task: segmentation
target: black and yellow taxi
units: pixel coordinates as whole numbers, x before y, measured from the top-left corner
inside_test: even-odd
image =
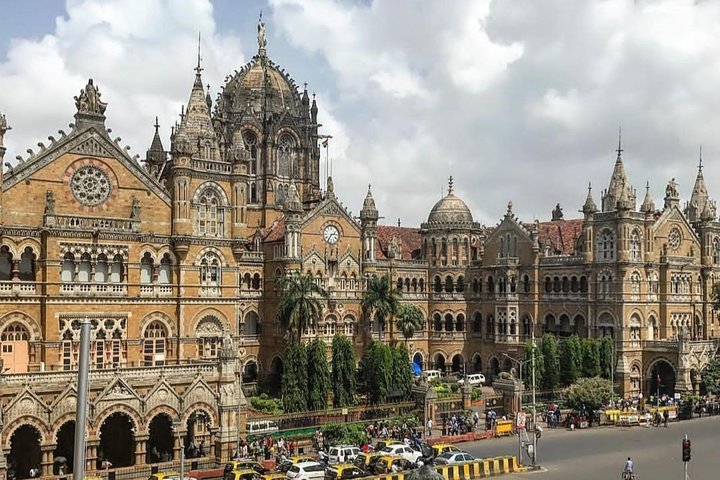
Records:
[[[353,462],[355,466],[367,472],[373,473],[374,467],[376,463],[384,454],[372,452],[368,452],[366,453],[361,453],[357,456]]]
[[[152,474],[149,478],[149,480],[180,480],[180,473],[173,471],[166,472],[160,472]],[[184,480],[195,480],[194,477],[191,477],[186,474],[184,476]],[[85,477],[85,480],[97,479],[102,480],[102,477]]]
[[[264,476],[256,471],[248,468],[249,469],[242,469],[225,472],[223,476],[223,480],[264,480]]]
[[[433,457],[437,457],[442,454],[448,452],[460,452],[461,450],[453,444],[445,444],[442,443],[438,444],[432,445]]]
[[[252,459],[241,459],[228,462],[225,465],[223,475],[223,480],[234,480],[232,473],[238,471],[251,470],[260,475],[269,473],[269,470],[265,468],[262,464]]]
[[[382,456],[375,464],[374,474],[381,474],[392,473],[402,471],[411,470],[415,468],[415,465],[411,462],[403,457],[391,455]]]
[[[325,471],[325,480],[337,480],[352,479],[369,476],[364,470],[353,464],[337,464],[328,467]]]

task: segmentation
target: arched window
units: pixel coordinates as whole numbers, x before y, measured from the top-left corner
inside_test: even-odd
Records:
[[[650,316],[648,320],[648,324],[647,339],[650,340],[655,340],[658,335],[657,322],[656,318],[654,316]]]
[[[720,237],[716,236],[713,240],[712,245],[712,258],[713,264],[720,264]]]
[[[213,188],[205,188],[197,200],[196,211],[197,226],[196,231],[198,235],[213,236],[224,236],[224,210],[220,194]]]
[[[641,339],[641,323],[639,318],[637,315],[633,315],[630,320],[629,328],[630,332],[630,340],[634,342],[639,342]]]
[[[219,258],[214,253],[208,252],[203,257],[200,262],[200,283],[202,292],[208,294],[219,294],[221,281],[221,263]]]
[[[96,263],[94,281],[99,284],[107,282],[108,278],[109,270],[107,256],[104,254],[100,254],[97,256]]]
[[[251,174],[255,174],[257,170],[256,171],[258,149],[257,144],[258,146],[257,136],[250,130],[243,132],[242,137],[245,149],[249,152],[251,160],[250,164],[249,173]]]
[[[245,315],[244,324],[244,331],[240,334],[251,336],[259,335],[260,331],[260,322],[258,314],[254,311],[250,311]]]
[[[454,288],[454,284],[453,277],[449,275],[445,277],[445,292],[448,293],[452,293]]]
[[[435,313],[433,316],[433,330],[437,332],[442,331],[442,321],[441,317],[439,313]]]
[[[491,295],[495,293],[495,285],[494,280],[492,276],[489,276],[487,281],[488,283],[488,293]]]
[[[450,332],[454,331],[454,320],[452,314],[448,313],[445,316],[445,331]]]
[[[462,275],[458,277],[456,285],[456,291],[459,292],[464,292],[465,288],[464,279],[464,275],[463,277]]]
[[[598,238],[597,251],[598,249],[598,260],[602,261],[613,260],[615,256],[614,253],[615,253],[614,236],[613,232],[609,230],[603,230],[600,234]]]
[[[201,358],[216,358],[223,335],[223,329],[219,319],[211,315],[203,318],[198,324],[196,328],[195,335],[198,339],[198,356]]]
[[[81,255],[78,270],[77,280],[80,282],[90,282],[91,266],[91,257],[89,253],[85,253]]]
[[[456,316],[455,326],[455,330],[459,332],[463,332],[465,329],[465,318],[464,314],[460,313]]]
[[[658,277],[657,273],[653,271],[648,276],[648,301],[657,301],[658,297],[659,290]]]
[[[398,290],[402,290],[403,288],[404,283],[402,278],[398,278],[397,281],[396,287]]]
[[[631,299],[636,301],[640,299],[641,277],[639,272],[635,271],[636,272],[632,272],[630,279],[631,293]]]
[[[424,279],[421,278],[418,282],[420,292],[425,292],[425,283]]]
[[[642,241],[640,233],[637,229],[634,229],[631,234],[630,239],[630,245],[631,261],[641,261],[641,257]]]
[[[433,280],[433,291],[437,293],[442,292],[442,281],[440,277],[439,276],[435,276]]]
[[[22,281],[35,281],[35,264],[36,256],[33,251],[31,247],[26,247],[21,255],[19,267],[19,279]]]
[[[545,279],[544,286],[545,293],[551,293],[553,288],[552,283],[552,281],[550,277],[546,277]]]
[[[153,270],[153,266],[154,262],[149,252],[146,252],[143,256],[141,260],[140,273],[140,283],[144,285],[152,284]]]
[[[124,281],[124,260],[122,255],[118,254],[113,257],[113,262],[111,267],[110,278],[110,283],[120,283]]]
[[[479,283],[478,278],[474,278],[473,280],[472,287],[474,293],[479,293],[480,290],[479,289],[480,281]]]
[[[530,279],[528,275],[524,275],[523,278],[523,292],[527,294],[531,292],[531,288]]]
[[[522,321],[522,332],[523,336],[529,337],[532,333],[532,320],[529,315],[524,315]]]
[[[494,338],[495,334],[495,324],[494,319],[492,315],[488,315],[486,318],[486,326],[485,333],[487,338],[489,339]]]
[[[72,253],[69,252],[64,255],[62,264],[61,269],[61,281],[66,283],[73,282],[74,278],[75,266],[74,257]]]
[[[560,293],[561,289],[561,282],[559,277],[554,277],[553,280],[553,292],[556,293]]]
[[[162,322],[155,320],[148,325],[144,333],[143,346],[144,366],[161,366],[165,365],[167,346],[167,339],[168,335],[166,327]]]
[[[24,373],[28,371],[29,358],[29,341],[30,337],[26,328],[21,324],[17,322],[13,322],[6,327],[0,335],[0,347],[1,357],[4,362],[2,368],[11,373]]]
[[[253,276],[252,281],[252,289],[255,290],[259,290],[261,287],[261,278],[259,273],[255,273]]]
[[[158,284],[167,285],[172,283],[172,260],[169,253],[165,253],[162,258],[160,264],[158,274]]]
[[[570,291],[573,293],[577,293],[579,289],[578,280],[576,276],[572,276],[570,282]]]
[[[277,175],[281,177],[286,177],[295,176],[293,172],[297,170],[296,151],[295,139],[290,134],[283,134],[278,141],[277,162]]]
[[[587,293],[588,291],[588,284],[587,279],[585,276],[581,276],[580,279],[580,292],[583,293]]]
[[[482,333],[482,315],[478,312],[476,312],[474,316],[473,325],[473,333],[480,334]]]
[[[570,290],[570,285],[568,277],[563,277],[562,280],[562,292],[564,293],[568,293]]]
[[[0,249],[0,281],[6,281],[11,280],[12,270],[12,254],[7,246],[2,246]]]

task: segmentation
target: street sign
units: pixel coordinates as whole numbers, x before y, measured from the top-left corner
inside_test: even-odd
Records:
[[[526,423],[526,413],[524,412],[519,412],[517,416],[516,428],[521,429],[525,429]]]

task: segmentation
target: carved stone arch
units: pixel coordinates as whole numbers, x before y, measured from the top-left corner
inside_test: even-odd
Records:
[[[275,132],[274,139],[276,146],[279,142],[280,138],[284,136],[284,135],[288,135],[292,138],[296,145],[296,148],[299,148],[303,145],[299,136],[295,131],[295,130],[290,127],[286,126],[282,126]]]
[[[219,426],[219,424],[215,410],[212,406],[204,402],[196,402],[186,407],[182,419],[182,425],[184,429],[191,416],[196,412],[201,411],[207,415],[210,420],[211,426]]]
[[[147,429],[150,425],[150,424],[154,417],[161,414],[167,415],[170,419],[172,421],[180,416],[178,409],[168,405],[160,405],[155,407],[146,414],[144,418],[144,423]]]
[[[144,409],[152,411],[157,408],[165,406],[178,412],[181,405],[181,397],[167,381],[165,378],[162,378],[159,383],[154,386],[151,391],[146,394],[143,401],[144,405]]]
[[[140,338],[144,338],[144,334],[147,327],[154,321],[158,321],[166,327],[169,337],[177,337],[178,335],[177,323],[170,316],[163,312],[159,311],[155,311],[148,314],[144,317],[142,319],[139,326]]]
[[[40,341],[43,339],[41,330],[37,322],[25,313],[20,311],[12,311],[0,317],[0,332],[4,331],[7,326],[16,322],[24,326],[27,330],[30,337],[28,341]]]
[[[74,419],[76,414],[77,394],[77,389],[75,383],[69,383],[50,405],[50,422],[59,428],[62,424],[62,423],[58,425],[58,421],[66,417],[70,416]]]
[[[164,258],[165,254],[168,254],[172,265],[176,265],[178,263],[177,258],[175,254],[172,249],[168,245],[164,245],[157,250],[157,257],[159,262]]]
[[[56,443],[58,434],[60,429],[66,424],[70,422],[75,423],[77,415],[73,412],[62,415],[62,416],[57,419],[53,422],[49,429],[49,439]],[[87,422],[86,428],[89,430],[91,424]]]
[[[215,333],[216,329],[212,327],[211,323],[215,325],[220,329],[217,332],[219,337],[223,337],[229,333],[230,331],[228,322],[224,314],[214,309],[209,309],[198,313],[192,323],[193,327],[191,331],[197,334],[203,333],[199,330],[203,330],[203,325],[206,324],[207,331],[205,333]]]
[[[553,317],[553,318],[556,323],[556,325],[559,320],[559,315],[557,315],[555,311],[549,310],[544,312],[544,313],[541,317],[541,323],[542,325],[546,325],[549,317]]]
[[[659,355],[652,358],[648,363],[645,369],[643,378],[648,379],[652,378],[652,371],[654,366],[659,363],[662,362],[669,364],[673,371],[677,380],[678,378],[678,369],[674,362],[668,357],[663,355]]]
[[[2,443],[8,451],[11,447],[11,439],[16,430],[25,425],[27,425],[33,428],[38,432],[40,439],[40,445],[44,445],[51,437],[49,431],[45,422],[35,416],[25,415],[14,420],[7,425],[3,430]]]
[[[616,316],[612,310],[606,309],[598,311],[595,317],[595,323],[596,325],[600,324],[600,318],[609,318],[613,323],[607,322],[616,328],[618,325]]]
[[[646,323],[645,318],[641,310],[637,308],[633,308],[630,313],[628,317],[628,321],[630,322],[635,316],[639,322],[641,327],[647,326],[646,325]]]
[[[243,372],[245,367],[248,363],[253,362],[257,365],[258,371],[259,374],[261,372],[262,364],[260,360],[257,355],[248,355],[241,363],[241,369]]]
[[[157,254],[157,250],[155,248],[152,244],[141,244],[138,256],[138,262],[139,264],[147,252],[150,256],[156,266],[159,262],[159,258]]]
[[[220,184],[216,182],[212,181],[205,181],[195,189],[195,192],[192,198],[192,204],[196,205],[200,202],[200,198],[203,193],[207,190],[211,190],[216,193],[219,198],[221,202],[221,207],[228,207],[230,204],[227,194]]]
[[[218,248],[211,246],[207,246],[201,250],[196,256],[196,265],[199,265],[202,259],[209,253],[213,254],[218,257],[220,261],[223,266],[228,266],[226,259],[222,252]]]
[[[106,419],[116,413],[121,413],[127,415],[133,425],[135,432],[139,432],[145,429],[145,425],[142,420],[142,417],[139,412],[129,405],[122,402],[119,402],[109,406],[97,414],[95,422],[92,423],[99,438],[101,434],[101,428]]]
[[[6,247],[8,251],[12,256],[15,259],[19,258],[18,253],[19,251],[17,243],[13,240],[9,238],[3,238],[1,246],[0,244],[0,248],[5,247]]]
[[[31,238],[27,238],[22,240],[21,240],[17,246],[17,251],[18,255],[22,255],[25,249],[29,247],[32,251],[36,258],[36,259],[40,258],[40,254],[42,250],[40,243],[36,240]]]
[[[440,354],[445,358],[446,362],[450,358],[447,353],[444,349],[434,349],[431,354],[431,358],[433,358],[437,356],[437,354]]]

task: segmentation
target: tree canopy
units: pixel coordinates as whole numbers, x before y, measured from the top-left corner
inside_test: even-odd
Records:
[[[716,358],[712,359],[701,373],[702,379],[709,393],[717,395],[720,394],[720,358]]]
[[[575,383],[567,388],[565,392],[565,402],[568,407],[578,410],[585,409],[592,411],[600,409],[605,401],[611,398],[612,393],[612,389],[610,381],[599,377],[593,377],[591,378],[581,378]]]
[[[305,344],[301,343],[291,343],[286,348],[283,359],[284,369],[281,382],[281,398],[285,412],[289,413],[293,412],[304,411],[308,409],[308,363],[307,350]]]
[[[337,335],[333,338],[332,347],[332,372],[333,406],[337,408],[342,407],[346,407],[354,404],[356,387],[356,365],[355,355],[352,343],[347,337],[341,335]]]
[[[614,350],[614,342],[611,336],[606,336],[602,338],[600,345],[600,368],[602,377],[608,379],[612,379],[612,372],[614,368],[615,357]]]
[[[561,348],[560,361],[560,382],[567,385],[573,384],[581,375],[583,358],[583,352],[581,342],[577,335],[573,335],[564,342]]]
[[[316,338],[308,347],[307,351],[308,365],[308,383],[307,387],[308,397],[308,407],[312,410],[321,410],[327,408],[327,399],[330,386],[330,371],[327,360],[326,353],[326,346],[323,340]]]
[[[361,308],[363,316],[372,324],[372,320],[377,320],[380,326],[380,332],[381,336],[387,321],[392,319],[398,312],[400,304],[401,291],[392,285],[388,276],[381,277],[371,277],[368,282],[368,286],[361,302]]]
[[[280,299],[278,307],[278,314],[282,325],[296,335],[295,339],[299,344],[303,331],[314,327],[320,321],[323,307],[322,300],[327,298],[328,294],[323,288],[316,284],[312,276],[295,272],[290,275],[279,279],[277,283],[280,293]]]
[[[411,337],[412,338],[416,331],[422,330],[424,324],[425,316],[423,310],[414,304],[401,304],[398,308],[396,323],[397,328],[403,334],[406,344]]]
[[[554,335],[550,333],[546,333],[542,339],[541,349],[543,356],[544,373],[543,382],[543,386],[548,389],[555,389],[559,384],[559,371],[560,367],[559,362],[557,341]]]

